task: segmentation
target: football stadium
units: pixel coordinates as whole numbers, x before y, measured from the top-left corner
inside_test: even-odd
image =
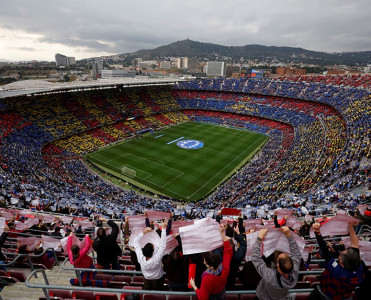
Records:
[[[256,297],[257,286],[251,278],[255,276],[253,247],[261,228],[282,227],[282,232],[270,228],[266,239],[272,241],[288,233],[283,229],[289,227],[297,242],[303,261],[295,282],[287,290],[298,299],[306,299],[320,284],[318,277],[326,268],[327,256],[318,254],[322,246],[310,228],[311,220],[321,223],[321,234],[336,247],[339,243],[354,246],[352,237],[357,236],[363,266],[362,275],[352,278],[354,285],[344,289],[344,293],[356,293],[362,300],[362,285],[370,264],[370,193],[371,75],[358,76],[290,76],[268,79],[246,78],[206,78],[190,80],[116,80],[55,86],[39,83],[32,87],[32,81],[5,85],[0,95],[1,118],[1,174],[2,206],[0,210],[5,271],[1,271],[4,299],[17,299],[10,287],[16,287],[25,282],[31,299],[190,299],[200,295],[187,286],[191,270],[189,263],[197,265],[197,270],[202,270],[197,261],[199,253],[210,251],[222,245],[217,222],[231,229],[236,226],[239,230],[232,234],[238,243],[233,253],[243,252],[243,257],[233,267],[232,283],[227,283],[225,299],[251,299]],[[146,227],[162,228],[165,235],[165,224],[169,234],[166,244],[166,258],[163,262],[166,274],[160,288],[148,288],[147,274],[139,258],[136,248],[138,234]],[[121,248],[111,266],[100,262],[100,252],[95,247],[101,226],[110,228]],[[85,248],[91,244],[81,240],[87,234],[95,250],[89,258],[104,271],[93,269],[70,258],[72,237],[79,237],[73,243]],[[265,244],[264,254],[268,259],[277,251],[291,253],[287,241],[276,244]],[[160,246],[160,237],[153,231],[147,241]],[[183,260],[172,258],[173,252],[182,254]],[[177,239],[170,233],[179,234]]]

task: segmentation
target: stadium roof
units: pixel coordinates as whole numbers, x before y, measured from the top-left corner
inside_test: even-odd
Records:
[[[78,91],[84,90],[99,89],[113,88],[121,86],[126,87],[132,86],[155,85],[162,85],[175,84],[178,82],[184,80],[169,78],[151,78],[140,76],[141,77],[127,78],[101,79],[89,81],[79,81],[64,83],[54,83],[43,80],[27,80],[14,82],[0,87],[0,98],[12,97],[22,95],[30,95],[41,94],[56,93]]]

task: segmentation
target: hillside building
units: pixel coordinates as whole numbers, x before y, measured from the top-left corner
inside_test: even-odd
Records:
[[[206,75],[208,76],[212,76],[225,77],[226,75],[226,62],[220,61],[208,61],[206,65]]]
[[[301,76],[299,75],[304,75],[306,74],[306,70],[305,69],[293,68],[282,67],[278,67],[276,70],[276,74],[280,76],[292,75]]]
[[[76,61],[75,57],[68,57],[64,55],[58,53],[56,54],[55,55],[55,59],[56,65],[57,67],[62,66],[66,66],[75,65],[76,63]]]

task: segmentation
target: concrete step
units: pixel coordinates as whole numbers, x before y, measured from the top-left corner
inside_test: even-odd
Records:
[[[11,286],[7,286],[1,291],[0,295],[3,300],[22,299],[33,299],[37,300],[40,298],[38,297],[43,297],[44,295],[41,289],[32,289],[25,286],[24,283],[18,283],[16,284]]]

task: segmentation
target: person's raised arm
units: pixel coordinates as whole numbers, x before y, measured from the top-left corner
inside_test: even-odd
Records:
[[[72,233],[68,236],[67,245],[67,249],[69,260],[71,264],[74,264],[74,261],[72,251],[71,249],[72,245],[72,241],[74,234],[74,233],[70,232]]]
[[[320,223],[314,223],[312,226],[313,229],[316,236],[317,241],[319,245],[321,251],[326,262],[328,262],[332,257],[330,252],[329,251],[325,241],[322,236],[320,232]]]
[[[267,233],[268,229],[264,228],[265,229],[260,229],[257,239],[253,247],[252,256],[252,261],[259,275],[263,277],[263,275],[266,271],[268,268],[265,263],[263,259],[261,257],[261,244]]]
[[[219,210],[218,212],[217,210],[216,220],[220,225],[220,221],[224,218],[223,217],[221,213],[221,210]]]
[[[281,230],[284,234],[288,240],[289,244],[290,251],[290,255],[294,263],[294,268],[295,270],[299,270],[300,263],[301,259],[301,253],[296,241],[295,240],[292,236],[291,231],[288,226],[283,226],[282,225]]]
[[[236,260],[237,261],[241,261],[245,258],[247,249],[247,243],[243,235],[244,234],[241,234],[238,227],[235,227],[234,230],[236,233],[234,238],[239,244],[239,246],[237,250],[234,255],[234,257]]]
[[[172,225],[172,215],[170,215],[170,219],[168,221],[166,228],[166,235],[169,235],[171,231]]]
[[[243,224],[243,215],[241,211],[238,217],[238,227],[239,231],[241,234],[245,233],[245,228]]]
[[[145,234],[152,231],[152,228],[150,227],[146,227],[139,235],[134,238],[133,244],[138,260],[140,260],[144,257],[143,256],[142,250],[140,245],[140,241]]]
[[[274,220],[275,228],[280,228],[281,227],[278,222],[277,211],[275,211],[274,214]]]
[[[159,226],[161,230],[161,241],[159,249],[160,254],[164,255],[162,254],[164,253],[166,246],[166,240],[167,240],[166,236],[166,232],[168,224],[168,220],[166,219],[161,223],[160,222]]]
[[[80,250],[80,256],[86,255],[89,250],[90,249],[92,244],[91,241],[89,234],[88,236],[87,234],[84,238],[85,243],[84,247]]]
[[[354,227],[358,223],[350,223],[348,224],[349,228],[350,242],[351,249],[352,248],[359,248],[359,240],[355,232]]]
[[[106,223],[112,228],[111,234],[109,236],[112,240],[116,240],[119,232],[119,228],[117,224],[112,220],[110,220]]]

